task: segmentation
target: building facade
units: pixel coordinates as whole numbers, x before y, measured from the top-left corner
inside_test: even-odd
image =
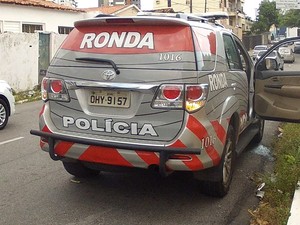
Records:
[[[51,1],[57,4],[68,6],[75,7],[77,7],[77,1],[75,0],[45,0],[47,1]]]
[[[227,28],[231,30],[235,33],[241,38],[242,36],[243,30],[247,25],[245,23],[246,16],[243,10],[244,0],[199,0],[195,1],[189,0],[153,0],[154,9],[157,9],[171,7],[175,12],[179,12],[199,14],[209,12],[225,12],[229,14],[229,18],[220,22]]]
[[[141,0],[98,0],[98,5],[99,7],[104,6],[109,6],[126,5],[130,5],[134,4],[135,5],[139,8],[141,8]]]

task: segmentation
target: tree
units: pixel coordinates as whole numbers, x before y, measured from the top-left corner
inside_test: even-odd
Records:
[[[275,1],[263,0],[260,4],[258,11],[258,15],[256,18],[256,22],[254,22],[252,27],[251,30],[253,33],[260,34],[265,32],[269,32],[270,27],[274,24],[277,28],[279,26],[280,10],[276,9],[276,3]]]
[[[288,10],[281,19],[280,23],[282,26],[289,27],[300,27],[300,16],[299,18],[300,13],[300,9],[290,9],[292,10]]]

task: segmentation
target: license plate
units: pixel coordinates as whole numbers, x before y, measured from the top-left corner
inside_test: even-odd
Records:
[[[129,108],[130,104],[130,92],[120,91],[113,91],[101,90],[99,91],[95,91],[91,92],[91,93],[88,100],[89,104],[89,105],[98,106],[110,107],[125,108]]]

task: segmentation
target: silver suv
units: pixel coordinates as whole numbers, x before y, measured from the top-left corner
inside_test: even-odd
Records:
[[[233,172],[233,166],[238,154],[252,141],[257,143],[261,141],[265,122],[254,113],[254,67],[250,56],[237,36],[217,24],[211,24],[204,18],[181,14],[175,14],[170,17],[160,15],[129,17],[107,17],[90,19],[76,22],[75,27],[61,47],[52,62],[42,83],[42,95],[44,103],[39,120],[40,130],[31,130],[32,134],[41,136],[40,145],[42,149],[48,152],[53,160],[61,160],[66,170],[71,174],[78,177],[94,176],[111,167],[157,168],[164,177],[174,171],[191,171],[200,182],[205,193],[216,196],[223,196],[228,192]]]

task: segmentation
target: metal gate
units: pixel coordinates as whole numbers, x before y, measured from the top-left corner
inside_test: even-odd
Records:
[[[38,81],[40,84],[42,80],[45,75],[50,63],[50,34],[46,33],[39,33],[39,52],[38,70],[39,78],[38,76]]]

